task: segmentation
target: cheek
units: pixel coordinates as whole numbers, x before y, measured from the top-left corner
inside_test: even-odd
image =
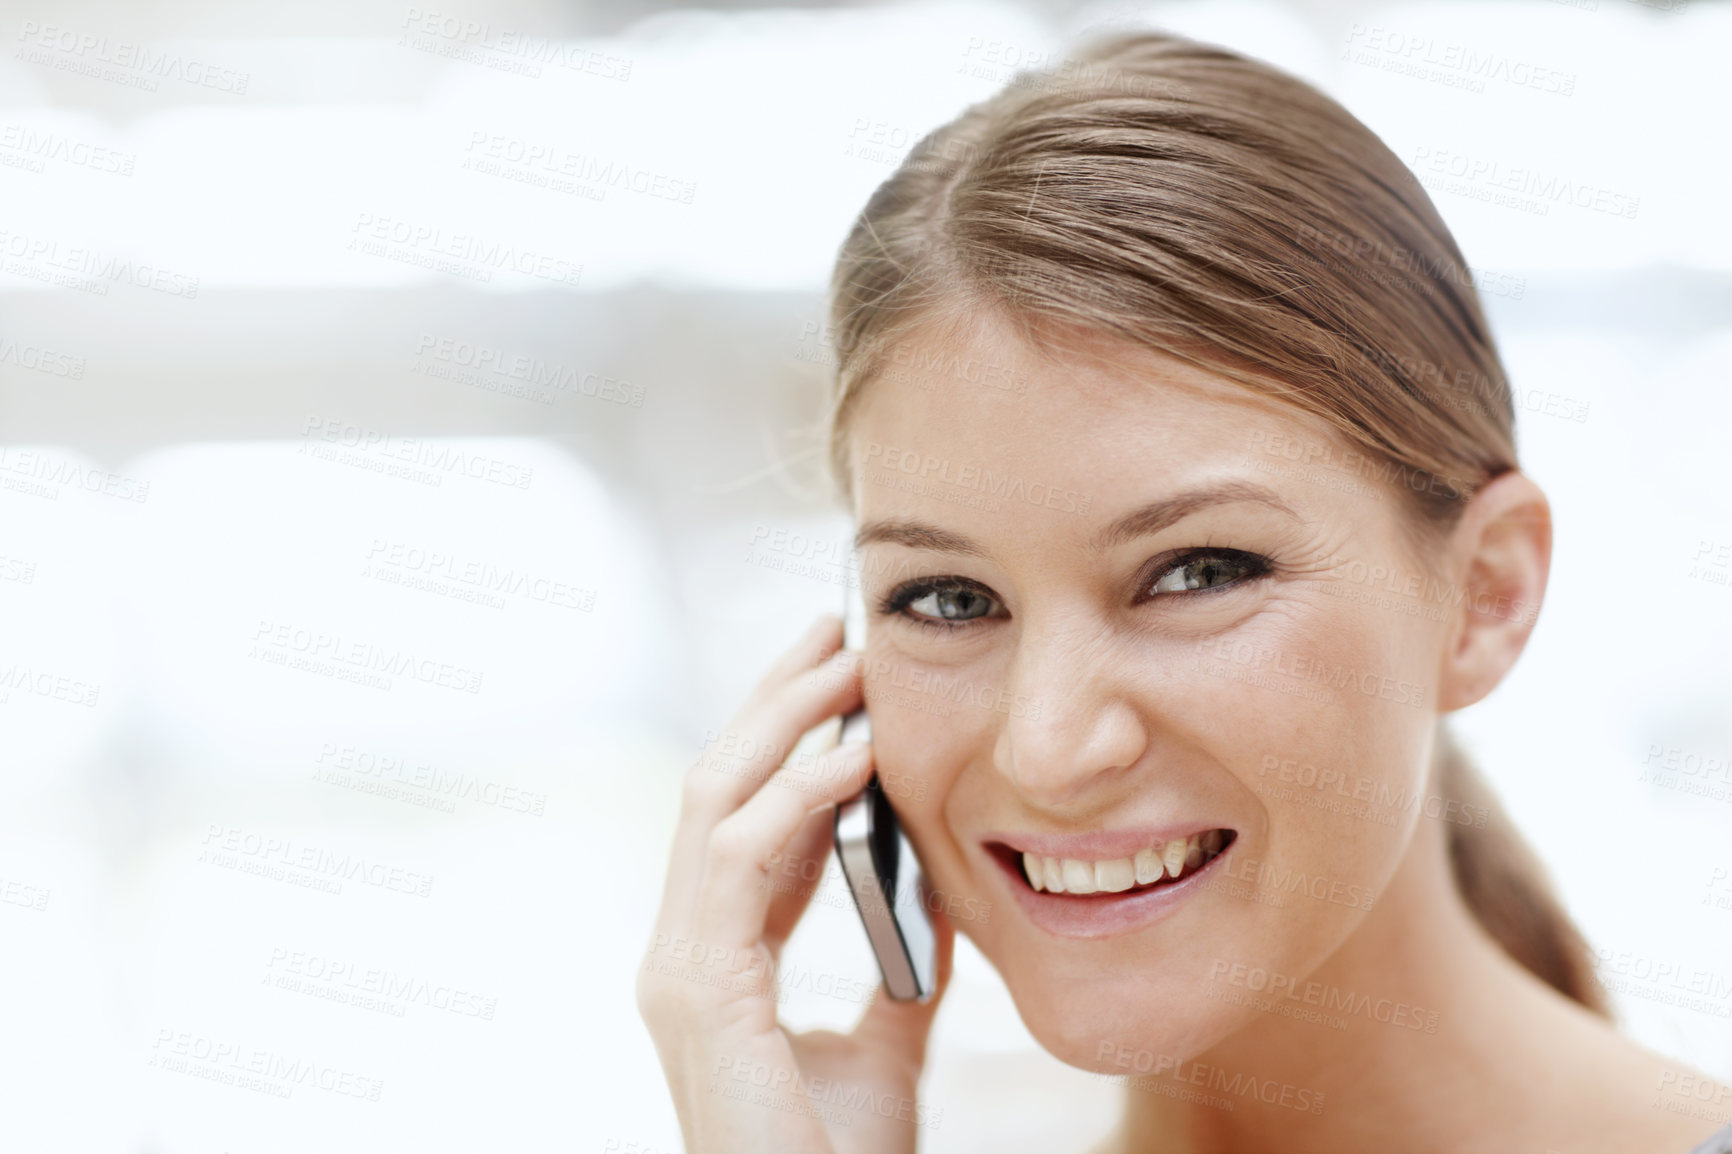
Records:
[[[1380,618],[1387,615],[1301,590],[1235,629],[1193,647],[1182,669],[1149,690],[1150,708],[1161,712],[1167,735],[1186,745],[1199,764],[1215,763],[1239,801],[1241,843],[1223,864],[1222,875],[1245,897],[1249,920],[1231,942],[1220,940],[1221,956],[1231,961],[1266,959],[1286,972],[1304,974],[1329,955],[1374,907],[1398,868],[1410,841],[1425,788],[1424,754],[1434,718],[1410,624]]]
[[[1369,912],[1400,864],[1413,830],[1422,783],[1417,774],[1397,768],[1405,755],[1393,748],[1386,766],[1349,761],[1331,746],[1280,759],[1283,764],[1297,764],[1300,772],[1287,781],[1274,774],[1254,790],[1269,819],[1261,860],[1240,859],[1234,874],[1280,898],[1297,926],[1313,921],[1334,924],[1343,911],[1354,914]],[[1308,770],[1322,761],[1314,778]]]
[[[934,890],[971,899],[978,897],[979,879],[971,877],[968,862],[953,832],[959,812],[980,803],[980,774],[964,775],[967,767],[989,761],[1001,718],[988,707],[960,699],[934,680],[909,675],[905,666],[896,676],[884,675],[868,681],[866,696],[871,717],[876,770],[917,850],[927,882]],[[946,905],[957,930],[972,937],[978,927]],[[964,779],[976,783],[971,789],[961,786]]]
[[[872,720],[873,744],[878,773],[887,791],[912,825],[939,812],[952,784],[968,762],[990,756],[1000,718],[993,708],[995,696],[979,692],[980,681],[957,672],[916,662],[886,649],[873,650],[865,688],[866,705]]]
[[[955,743],[955,733],[944,728],[943,722],[894,726],[894,736],[878,739],[878,720],[874,719],[874,753],[878,777],[919,850],[928,873],[943,872],[943,862],[952,856],[952,838],[948,818],[951,805],[956,801],[956,784],[963,768],[974,755],[974,746]]]
[[[1430,708],[1432,687],[1424,681],[1422,651],[1411,626],[1358,606],[1325,605],[1301,632],[1291,632],[1275,641],[1286,660],[1273,660],[1270,679],[1258,686],[1259,706],[1240,710],[1245,724],[1233,755],[1238,777],[1255,796],[1268,821],[1260,862],[1236,864],[1261,886],[1280,889],[1292,908],[1292,922],[1303,927],[1316,914],[1315,930],[1337,933],[1342,910],[1364,914],[1386,888],[1405,852],[1422,805],[1427,776],[1425,751],[1435,715]]]

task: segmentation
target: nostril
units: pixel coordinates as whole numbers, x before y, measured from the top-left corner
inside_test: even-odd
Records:
[[[994,740],[993,765],[1021,794],[1042,809],[1061,809],[1070,806],[1082,795],[1143,764],[1150,742],[1140,717],[1127,704],[1071,678],[1063,695],[1018,681],[1015,691],[1000,694],[996,708],[1008,715]]]

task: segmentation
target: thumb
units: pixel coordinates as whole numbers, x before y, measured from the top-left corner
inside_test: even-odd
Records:
[[[955,935],[953,924],[942,914],[932,910],[930,915],[935,941],[936,976],[933,995],[925,1001],[892,1001],[882,984],[853,1032],[856,1039],[902,1058],[917,1071],[924,1064],[926,1047],[932,1023],[951,979],[954,959]]]

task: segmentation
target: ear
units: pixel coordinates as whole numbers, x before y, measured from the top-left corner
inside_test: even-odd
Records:
[[[1450,538],[1449,551],[1457,584],[1450,599],[1455,604],[1437,683],[1440,711],[1454,711],[1479,701],[1499,684],[1523,650],[1534,625],[1547,583],[1552,547],[1551,512],[1543,491],[1526,475],[1512,470],[1485,484],[1471,499]]]

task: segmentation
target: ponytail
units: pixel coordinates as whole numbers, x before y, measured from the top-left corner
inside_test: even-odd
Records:
[[[1447,849],[1456,886],[1477,922],[1514,960],[1554,989],[1602,1017],[1612,1017],[1608,997],[1596,974],[1589,946],[1559,901],[1542,864],[1526,844],[1480,774],[1470,762],[1444,724],[1440,723],[1433,767],[1437,792],[1487,815],[1483,826],[1450,823]]]

